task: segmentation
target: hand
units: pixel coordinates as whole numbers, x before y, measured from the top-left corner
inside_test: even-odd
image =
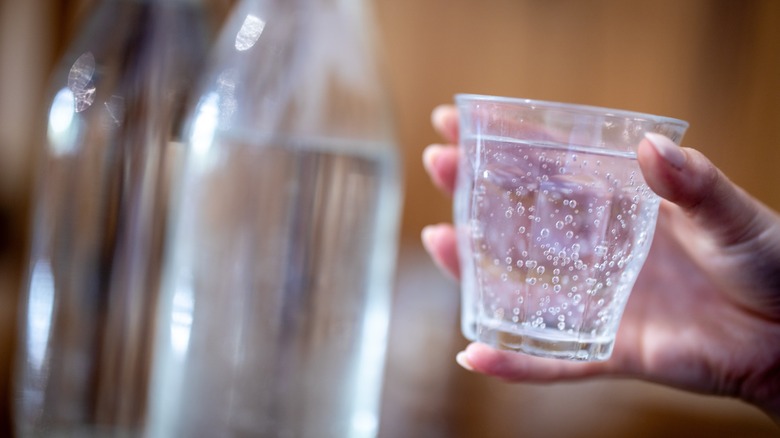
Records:
[[[780,217],[736,186],[697,150],[678,147],[665,137],[652,133],[638,145],[638,160],[648,186],[663,198],[653,245],[627,305],[611,359],[604,362],[581,363],[542,358],[493,349],[483,344],[473,343],[457,356],[458,363],[470,370],[512,381],[545,382],[600,376],[621,376],[637,378],[697,392],[737,397],[761,407],[776,421],[780,421]],[[433,125],[450,145],[429,145],[424,154],[424,164],[434,184],[450,196],[454,189],[458,158],[458,122],[456,108],[442,105],[432,115]],[[433,259],[441,268],[457,278],[459,274],[454,228],[449,224],[427,226],[423,231],[423,243]]]

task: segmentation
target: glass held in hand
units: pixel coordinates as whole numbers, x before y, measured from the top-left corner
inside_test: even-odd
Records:
[[[646,186],[636,159],[636,148],[646,132],[659,132],[679,142],[688,124],[682,121],[651,115],[579,105],[475,95],[458,95],[461,158],[455,195],[454,215],[457,229],[462,281],[462,330],[467,338],[505,349],[546,357],[585,361],[606,360],[611,354],[621,316],[633,285],[650,248],[661,199]]]

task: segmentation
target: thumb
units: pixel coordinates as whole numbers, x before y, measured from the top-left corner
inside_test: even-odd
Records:
[[[761,204],[733,183],[708,159],[702,154],[694,149],[678,147],[672,140],[660,134],[648,133],[640,143],[638,150],[638,161],[648,185],[658,195],[682,208],[686,213],[720,244],[726,246],[737,244],[750,239],[765,229],[761,220]]]

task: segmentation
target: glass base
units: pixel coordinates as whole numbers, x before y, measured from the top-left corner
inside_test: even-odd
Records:
[[[482,326],[477,328],[476,341],[489,345],[497,349],[526,353],[534,356],[587,362],[594,361],[606,361],[611,355],[614,344],[614,338],[604,337],[577,336],[552,330],[546,331],[511,332]]]

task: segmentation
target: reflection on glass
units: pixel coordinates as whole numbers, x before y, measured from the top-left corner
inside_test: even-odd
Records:
[[[53,304],[54,282],[50,266],[47,261],[39,260],[35,265],[32,271],[28,306],[27,311],[27,334],[28,361],[33,369],[40,370],[44,361],[50,332]]]
[[[250,49],[258,40],[265,26],[265,21],[252,14],[248,14],[245,19],[239,31],[236,36],[235,45],[236,50],[243,51]]]
[[[201,156],[205,156],[209,150],[214,138],[219,118],[219,97],[217,93],[213,92],[203,97],[197,108],[191,133],[190,140],[193,154]]]
[[[186,354],[189,342],[193,318],[192,314],[193,308],[193,299],[191,289],[181,287],[175,291],[173,298],[173,307],[171,313],[171,322],[170,326],[171,342],[171,346],[174,352],[181,357]]]
[[[94,55],[90,52],[86,52],[79,57],[74,63],[69,71],[68,80],[68,85],[75,97],[75,111],[80,112],[89,108],[94,101],[96,89],[92,81],[95,70],[95,60]]]
[[[74,122],[75,100],[73,92],[69,88],[65,87],[58,91],[53,100],[50,108],[49,117],[48,133],[51,152],[58,156],[67,154],[73,151],[74,147],[72,126]]]

